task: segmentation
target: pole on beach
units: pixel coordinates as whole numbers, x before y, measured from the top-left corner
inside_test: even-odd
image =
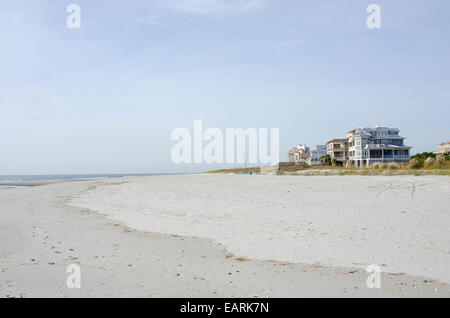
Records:
[[[246,158],[243,146],[241,149],[244,160],[245,168],[247,170],[247,174],[249,174],[248,167],[247,168]]]

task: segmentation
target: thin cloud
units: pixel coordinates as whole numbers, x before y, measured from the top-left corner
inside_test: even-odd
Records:
[[[296,48],[298,48],[299,45],[303,44],[303,41],[295,39],[296,40],[291,40],[280,42],[278,42],[273,45],[275,48],[276,54],[283,57],[293,55],[289,53],[289,52]]]
[[[148,24],[148,25],[163,26],[163,25],[159,20],[157,17],[153,16],[145,16],[137,19],[137,23]]]
[[[194,14],[211,15],[226,15],[230,14],[243,13],[259,9],[265,6],[268,0],[164,0],[161,5],[162,7],[179,11],[182,11]]]

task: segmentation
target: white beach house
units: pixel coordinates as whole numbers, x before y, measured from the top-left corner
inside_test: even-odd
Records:
[[[345,164],[347,156],[348,156],[348,139],[334,139],[327,142],[327,153],[336,164],[337,165],[342,166]]]
[[[437,155],[441,154],[442,155],[446,154],[450,154],[450,141],[446,141],[448,142],[441,143],[438,147],[439,147],[439,150],[433,152]]]
[[[349,159],[348,164],[358,167],[367,167],[375,163],[388,163],[392,162],[399,163],[406,163],[410,161],[410,150],[412,147],[404,145],[404,137],[399,136],[399,129],[395,128],[390,128],[383,126],[377,126],[375,127],[364,127],[355,129],[347,133],[348,143],[348,155]]]

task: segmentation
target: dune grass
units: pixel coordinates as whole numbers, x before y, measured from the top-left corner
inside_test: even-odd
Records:
[[[305,164],[283,166],[279,166],[275,173],[278,175],[297,175],[301,176],[316,175],[366,175],[370,176],[375,175],[414,175],[418,176],[427,175],[437,175],[450,176],[450,161],[443,157],[439,157],[420,160],[413,158],[410,163],[404,164],[393,163],[383,164],[375,164],[370,167],[366,168],[346,167],[325,165],[309,166]],[[208,171],[205,173],[221,173],[248,174],[250,171],[254,174],[261,174],[261,167],[252,167],[250,168],[236,168]]]

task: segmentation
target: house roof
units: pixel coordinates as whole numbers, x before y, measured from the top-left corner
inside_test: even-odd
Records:
[[[334,139],[327,142],[328,143],[341,142],[345,142],[349,140],[347,139]]]
[[[399,131],[399,129],[397,128],[389,128],[386,126],[381,126],[369,127],[371,126],[363,127],[365,126],[358,128],[352,130],[346,133],[353,133],[358,130],[373,130],[386,129]]]
[[[401,146],[393,145],[375,144],[368,144],[363,148],[366,149],[376,149],[374,150],[381,149],[400,149],[405,150],[413,148],[410,146]]]
[[[443,146],[449,144],[450,144],[450,141],[448,141],[443,143],[442,143],[438,146]]]

